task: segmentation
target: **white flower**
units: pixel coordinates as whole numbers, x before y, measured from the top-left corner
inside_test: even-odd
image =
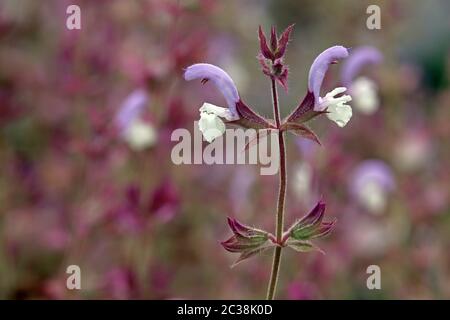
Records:
[[[225,118],[226,120],[230,120],[233,118],[229,110],[229,109],[216,106],[212,104],[208,103],[204,103],[200,109],[199,108],[200,113],[199,128],[202,133],[205,140],[211,143],[215,139],[220,136],[225,132],[226,127],[224,123],[221,118]]]
[[[123,137],[126,142],[127,142],[131,149],[136,150],[134,151],[139,151],[151,146],[156,142],[157,136],[155,129],[149,124],[139,119],[135,119],[129,126],[125,132],[124,130]]]
[[[377,93],[377,87],[375,83],[369,79],[365,77],[360,77],[353,82],[350,90],[354,101],[353,105],[359,111],[365,114],[369,115],[374,113],[378,109],[379,105],[379,101]]]
[[[328,118],[334,122],[340,127],[344,127],[348,122],[352,116],[352,109],[349,105],[345,104],[353,99],[350,95],[342,95],[338,97],[334,97],[337,95],[345,92],[348,89],[344,87],[339,87],[326,94],[324,98],[319,98],[319,103],[315,110],[320,111],[325,110],[329,112],[326,114]]]

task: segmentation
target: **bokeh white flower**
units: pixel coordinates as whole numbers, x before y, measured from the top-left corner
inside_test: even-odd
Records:
[[[157,140],[157,133],[154,127],[150,122],[143,120],[143,115],[150,99],[148,93],[143,89],[137,89],[130,93],[120,107],[115,119],[115,123],[123,140],[127,143],[130,148],[135,151],[141,151],[154,145]]]
[[[360,77],[352,83],[350,90],[352,94],[353,100],[353,106],[360,112],[367,115],[370,115],[377,111],[379,107],[378,89],[376,83],[366,77]]]

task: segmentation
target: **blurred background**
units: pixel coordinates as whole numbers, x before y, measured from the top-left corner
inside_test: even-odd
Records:
[[[309,211],[322,195],[327,204],[326,219],[338,218],[338,224],[332,235],[316,242],[327,254],[284,251],[277,297],[285,299],[427,299],[450,298],[450,141],[450,21],[450,3],[444,0],[342,1],[285,0],[241,1],[192,0],[92,1],[63,1],[1,0],[0,11],[0,299],[184,299],[264,299],[273,252],[268,251],[229,269],[237,255],[224,251],[219,242],[231,236],[225,220],[228,215],[248,224],[274,231],[278,176],[261,176],[257,165],[173,165],[170,155],[174,143],[169,138],[175,128],[187,128],[192,133],[200,105],[205,101],[225,106],[225,100],[212,85],[182,80],[183,69],[193,63],[207,62],[220,66],[232,76],[244,101],[264,115],[271,116],[270,82],[262,73],[256,57],[259,50],[257,29],[260,24],[268,33],[272,24],[280,31],[295,22],[286,58],[289,68],[289,93],[279,89],[282,115],[287,115],[306,93],[308,72],[313,59],[327,47],[338,44],[348,47],[373,46],[383,54],[383,63],[363,65],[354,78],[367,80],[360,90],[371,93],[370,107],[353,100],[353,118],[343,130],[325,118],[314,119],[312,126],[324,145],[318,146],[290,135],[288,139],[288,188],[286,226]],[[331,66],[323,86],[324,94],[340,84],[344,62]],[[80,266],[82,291],[66,289],[66,268],[73,264]],[[67,7],[76,3],[81,9],[81,30],[66,29]],[[368,30],[366,8],[373,3],[381,8],[381,30]],[[381,269],[381,290],[367,290],[367,266],[378,265]],[[138,121],[124,134],[121,120],[127,116],[138,113]]]

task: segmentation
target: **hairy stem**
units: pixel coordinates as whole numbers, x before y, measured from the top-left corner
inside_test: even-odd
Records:
[[[280,180],[277,206],[276,223],[276,238],[278,243],[282,244],[282,239],[284,224],[284,211],[287,181],[286,168],[286,155],[284,133],[282,132],[278,132],[280,167],[279,176]],[[274,297],[276,289],[281,259],[281,253],[282,247],[277,245],[274,252],[271,275],[267,292],[267,299],[271,301]],[[272,79],[271,84],[272,88],[273,110],[277,128],[281,127],[277,91],[275,79]]]

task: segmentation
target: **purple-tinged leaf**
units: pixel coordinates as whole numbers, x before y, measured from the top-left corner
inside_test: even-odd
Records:
[[[244,228],[244,226],[241,227],[240,224],[238,227],[237,222],[235,219],[228,217],[227,218],[228,223],[230,227],[230,228],[235,235],[239,235],[243,237],[245,236],[245,233],[247,233],[249,229],[248,228]]]
[[[222,246],[228,251],[231,252],[242,252],[246,251],[251,250],[260,246],[267,242],[267,240],[260,236],[259,237],[249,238],[242,237],[234,235],[232,237],[227,240],[223,242],[221,242]]]
[[[266,59],[260,52],[257,56],[258,61],[260,64],[262,68],[262,72],[266,75],[270,77],[272,77],[271,69],[270,68],[267,63]]]
[[[220,243],[227,251],[235,253],[240,253],[240,256],[234,265],[274,245],[269,239],[273,238],[274,236],[263,230],[257,229],[243,224],[232,218],[228,217],[228,223],[234,234],[228,239]]]
[[[229,217],[227,218],[230,228],[234,234],[243,237],[251,237],[260,235],[261,236],[266,236],[266,232],[243,224],[238,221],[235,219]]]
[[[314,208],[305,216],[301,219],[297,221],[283,234],[282,241],[282,245],[286,245],[300,252],[306,252],[314,250],[318,250],[322,252],[319,248],[315,247],[313,243],[310,242],[310,240],[328,235],[331,232],[335,225],[337,220],[335,218],[333,221],[325,222],[322,221],[325,213],[325,204],[321,199]]]
[[[332,220],[334,221],[327,222],[323,222],[311,238],[312,239],[316,238],[323,237],[327,236],[334,228],[337,221],[337,219]]]
[[[317,230],[319,229],[324,215],[325,209],[325,203],[320,200],[319,202],[310,212],[310,213],[305,216],[294,224],[290,229],[290,234],[294,239],[299,240],[306,240],[311,239],[313,235],[315,235]]]
[[[274,128],[274,126],[266,119],[254,111],[249,107],[240,99],[236,104],[236,109],[240,117],[239,120],[228,122],[231,124],[235,124],[241,126],[245,128],[262,129]]]
[[[325,114],[329,112],[326,110],[319,111],[311,110],[303,114],[302,117],[296,122],[303,123],[307,122],[323,114]]]
[[[307,93],[297,108],[293,110],[289,116],[287,118],[286,122],[292,122],[297,121],[297,120],[302,118],[302,116],[309,112],[313,111],[314,107],[314,94],[311,92],[307,92]],[[301,121],[304,122],[306,121]]]
[[[321,145],[321,143],[319,139],[315,133],[309,128],[305,125],[297,123],[291,122],[287,122],[282,125],[281,128],[282,131],[287,131],[292,133],[296,135],[313,141]]]
[[[281,85],[284,89],[287,94],[288,90],[288,68],[286,67],[285,66],[282,72],[279,76],[276,77],[277,80]]]
[[[326,204],[321,199],[316,205],[307,215],[302,218],[301,218],[299,222],[305,225],[308,225],[315,224],[318,222],[320,223],[323,217],[326,208]]]
[[[256,135],[255,135],[249,139],[248,143],[245,146],[243,151],[249,150],[252,147],[256,145],[260,142],[260,140],[268,136],[271,131],[271,129],[262,129],[257,131]]]

